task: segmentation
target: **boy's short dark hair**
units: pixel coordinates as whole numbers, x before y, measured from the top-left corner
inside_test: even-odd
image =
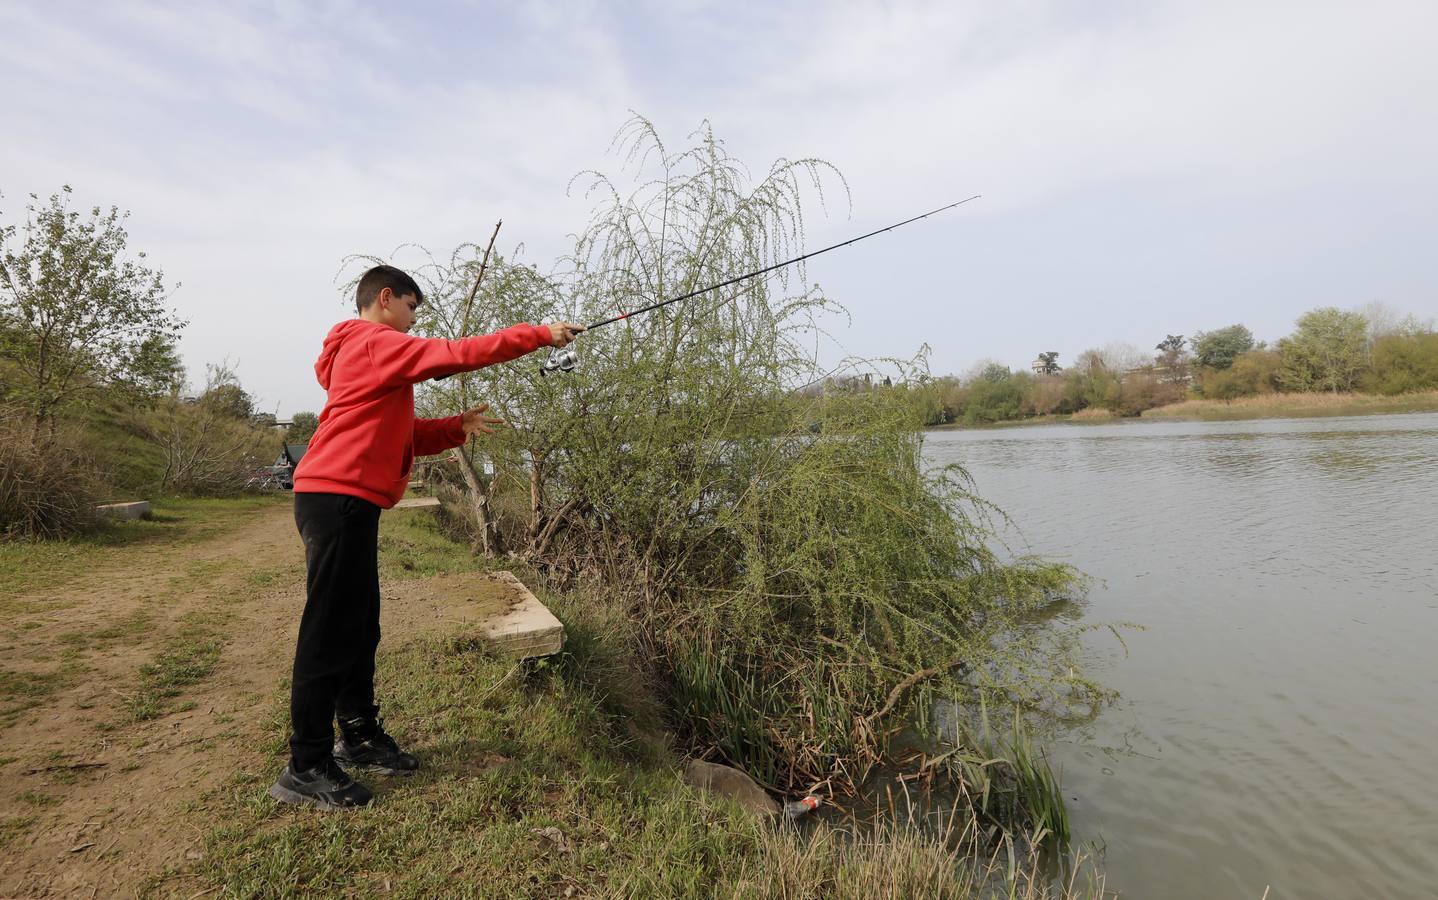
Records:
[[[388,265],[379,265],[370,269],[360,277],[356,290],[356,300],[357,310],[361,312],[373,304],[382,290],[387,287],[398,297],[412,294],[420,304],[424,302],[423,293],[412,277],[398,268]]]

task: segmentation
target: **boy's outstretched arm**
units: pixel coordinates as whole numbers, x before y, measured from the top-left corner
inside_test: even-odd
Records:
[[[519,324],[492,334],[455,340],[413,337],[389,328],[375,329],[368,341],[369,356],[383,386],[388,387],[421,382],[437,376],[469,371],[512,360],[552,343],[553,335],[551,327]]]

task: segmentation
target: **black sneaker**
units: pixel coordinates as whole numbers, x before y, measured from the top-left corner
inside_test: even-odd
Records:
[[[314,767],[295,773],[288,765],[268,792],[271,797],[285,803],[309,806],[324,810],[350,809],[369,805],[373,799],[373,794],[368,788],[352,779],[332,758]]]
[[[411,775],[420,768],[420,761],[414,755],[401,751],[396,741],[383,730],[382,724],[374,723],[366,738],[350,737],[343,728],[333,748],[333,756],[340,765],[386,775]]]

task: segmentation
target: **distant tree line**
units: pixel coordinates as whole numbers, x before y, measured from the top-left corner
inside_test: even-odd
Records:
[[[1224,400],[1277,392],[1361,392],[1388,395],[1438,389],[1438,336],[1431,323],[1400,315],[1384,304],[1374,304],[1357,312],[1322,306],[1298,318],[1294,331],[1271,346],[1258,340],[1242,323],[1189,335],[1167,334],[1149,354],[1121,345],[1083,351],[1068,368],[1060,365],[1057,351],[1042,351],[1028,371],[1015,371],[999,363],[983,363],[966,375],[934,378],[935,398],[925,409],[926,422],[978,424],[1099,409],[1121,416],[1137,416],[1147,409],[1192,398]]]

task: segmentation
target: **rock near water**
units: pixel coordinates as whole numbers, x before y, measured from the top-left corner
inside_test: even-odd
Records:
[[[774,816],[780,812],[779,804],[745,773],[728,766],[694,760],[689,762],[684,773],[684,779],[687,784],[709,792],[732,798],[745,810],[757,815]]]

